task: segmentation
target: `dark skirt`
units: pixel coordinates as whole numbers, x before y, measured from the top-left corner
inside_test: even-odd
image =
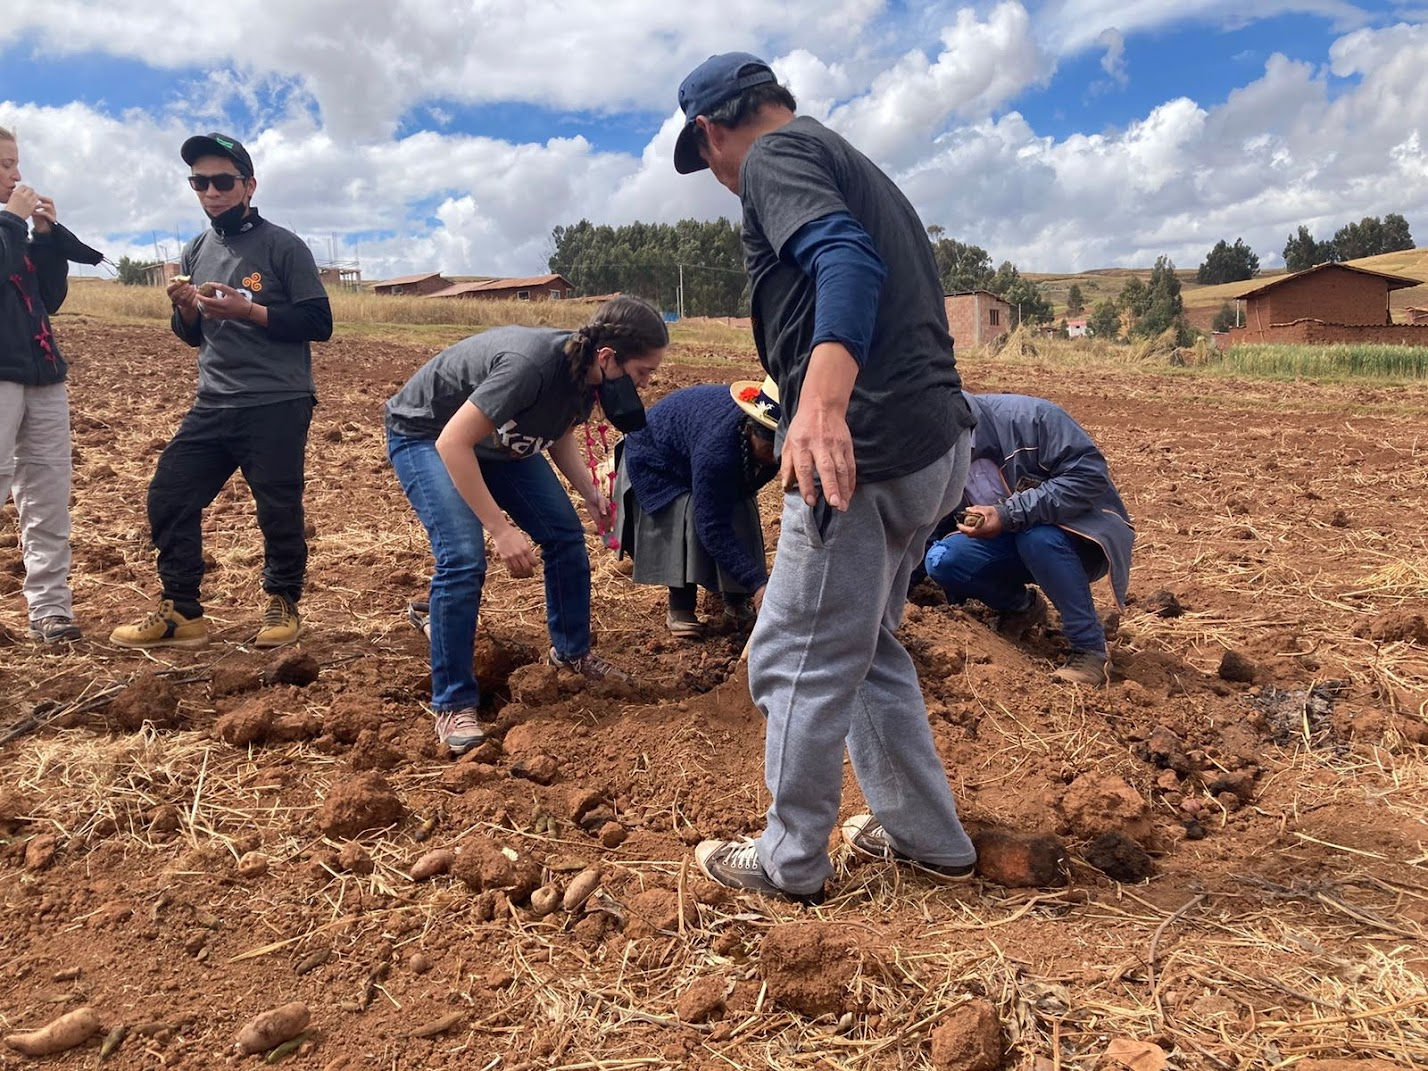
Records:
[[[620,542],[619,556],[633,558],[633,580],[638,583],[678,588],[693,584],[728,594],[753,594],[724,571],[699,541],[695,528],[695,510],[691,494],[684,494],[653,514],[647,513],[640,507],[622,459],[618,469],[613,495],[616,508],[615,530]],[[749,496],[736,505],[732,519],[735,535],[746,550],[760,561],[765,561],[765,547],[759,511],[755,499]]]

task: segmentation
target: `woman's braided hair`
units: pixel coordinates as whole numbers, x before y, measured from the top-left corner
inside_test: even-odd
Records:
[[[572,376],[577,382],[583,381],[599,349],[607,347],[615,351],[617,364],[623,365],[627,360],[667,346],[669,341],[668,330],[660,312],[644,300],[629,296],[619,296],[601,304],[587,323],[572,334],[565,347]]]

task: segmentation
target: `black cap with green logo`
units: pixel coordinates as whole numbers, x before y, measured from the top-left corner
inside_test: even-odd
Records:
[[[243,176],[250,178],[255,174],[251,158],[242,144],[235,139],[221,133],[214,132],[209,134],[190,137],[183,143],[181,151],[182,160],[191,167],[199,157],[214,155],[226,157],[233,161]]]

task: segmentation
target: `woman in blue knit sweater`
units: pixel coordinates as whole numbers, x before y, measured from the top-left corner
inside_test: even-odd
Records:
[[[668,628],[678,638],[699,639],[705,630],[695,611],[699,587],[721,592],[728,625],[746,627],[754,617],[754,597],[768,581],[764,543],[755,494],[778,473],[774,458],[774,433],[780,417],[776,386],[767,379],[763,385],[743,381],[730,386],[696,386],[673,391],[649,410],[646,428],[622,439],[614,494],[621,551],[634,559],[633,579],[638,582],[669,587]]]

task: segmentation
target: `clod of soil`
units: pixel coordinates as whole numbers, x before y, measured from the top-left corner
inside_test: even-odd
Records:
[[[451,874],[475,892],[502,891],[514,904],[526,900],[541,883],[541,868],[530,855],[506,848],[491,840],[481,839],[468,843],[451,864]]]
[[[25,822],[24,816],[28,814],[31,808],[29,801],[17,790],[3,787],[0,791],[0,833],[11,833]]]
[[[370,698],[352,695],[339,695],[323,718],[325,728],[339,743],[350,744],[356,742],[364,729],[379,730],[385,722],[380,706],[375,706]]]
[[[1354,630],[1356,636],[1369,639],[1379,644],[1399,642],[1428,646],[1428,623],[1423,615],[1404,610],[1394,610],[1380,615],[1370,622],[1360,626]]]
[[[181,720],[178,713],[179,693],[173,684],[153,671],[143,671],[105,707],[105,716],[120,729],[129,732],[136,732],[147,722],[159,729],[177,728]]]
[[[662,889],[648,889],[632,897],[626,906],[627,916],[626,932],[631,937],[635,938],[678,933],[680,918],[680,899],[675,891]],[[697,913],[694,905],[688,898],[684,903],[684,920],[687,927],[697,922]]]
[[[936,1071],[996,1071],[1001,1067],[1004,1051],[1002,1025],[996,1010],[988,1001],[975,999],[950,1011],[931,1033],[930,1065]]]
[[[514,776],[526,779],[540,785],[548,785],[554,782],[559,775],[560,769],[558,762],[548,754],[538,753],[522,757],[513,763],[511,771]]]
[[[990,830],[974,834],[973,841],[978,853],[977,874],[986,881],[1009,888],[1060,887],[1067,884],[1066,853],[1061,840],[1052,834],[1024,835],[998,830]]]
[[[775,925],[765,936],[759,949],[759,966],[770,997],[776,1005],[809,1017],[840,1014],[854,1009],[856,1000],[850,985],[859,975],[881,975],[884,969],[880,954],[871,937],[860,927],[819,922],[797,922]]]
[[[308,652],[297,650],[289,650],[276,657],[266,671],[265,677],[270,683],[291,685],[302,688],[309,686],[318,680],[321,668],[314,656]]]
[[[211,672],[209,686],[211,696],[218,698],[245,693],[258,690],[262,684],[261,675],[257,669],[250,665],[236,664],[216,666]]]
[[[1253,683],[1256,677],[1257,668],[1253,662],[1240,653],[1234,650],[1227,650],[1222,657],[1218,670],[1218,676],[1223,680],[1235,683]]]
[[[1161,589],[1141,599],[1139,603],[1140,609],[1146,613],[1163,618],[1175,618],[1183,615],[1184,609],[1177,596],[1168,590]]]
[[[710,977],[697,979],[683,991],[676,1005],[676,1014],[683,1023],[702,1023],[722,1018],[726,1008],[726,983],[722,978]]]
[[[359,842],[349,841],[341,849],[338,856],[339,866],[346,871],[361,876],[370,875],[376,867],[369,853]]]
[[[333,784],[317,815],[317,825],[325,834],[336,839],[351,839],[366,831],[389,826],[401,820],[406,814],[406,808],[387,781],[377,773],[367,772]]]
[[[1098,836],[1086,847],[1085,858],[1088,863],[1117,882],[1134,883],[1147,879],[1153,872],[1153,864],[1150,857],[1139,844],[1119,831],[1109,831]]]
[[[233,747],[245,747],[265,739],[273,725],[274,715],[267,698],[255,697],[245,702],[234,710],[221,716],[213,725],[212,733],[217,738]]]
[[[1158,766],[1172,771],[1179,776],[1188,776],[1196,771],[1197,765],[1188,754],[1189,749],[1184,740],[1172,730],[1164,726],[1157,726],[1146,740],[1144,746],[1145,753],[1142,757]]]
[[[1054,805],[1072,832],[1081,837],[1094,837],[1108,831],[1123,831],[1143,844],[1153,836],[1153,827],[1147,803],[1131,785],[1117,775],[1085,774],[1075,779]]]
[[[30,839],[26,845],[24,853],[24,861],[25,869],[32,872],[46,869],[53,863],[57,850],[57,837],[53,834],[40,834]]]

